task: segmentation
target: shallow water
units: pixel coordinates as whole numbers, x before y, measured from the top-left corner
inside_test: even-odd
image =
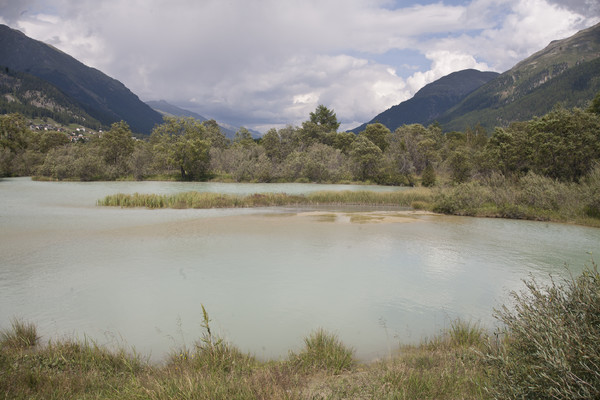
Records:
[[[399,210],[352,208],[271,208],[219,210],[156,210],[97,207],[95,201],[111,193],[169,193],[192,190],[238,193],[268,192],[305,193],[318,190],[399,190],[387,187],[287,184],[279,185],[137,182],[55,183],[20,178],[0,180],[0,327],[7,328],[14,315],[35,322],[44,338],[87,337],[108,345],[124,345],[160,361],[170,350],[192,345],[201,335],[201,303],[208,309],[213,329],[242,349],[263,358],[281,358],[302,346],[302,338],[319,326],[335,333],[364,360],[382,357],[399,343],[412,343],[437,333],[458,317],[493,327],[492,309],[509,300],[508,292],[523,288],[522,280],[532,274],[544,282],[550,273],[561,277],[576,274],[600,251],[600,229],[548,223],[409,214]]]

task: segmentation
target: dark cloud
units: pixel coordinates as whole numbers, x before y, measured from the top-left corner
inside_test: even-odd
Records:
[[[575,12],[583,16],[590,17],[600,17],[600,1],[596,0],[549,0],[550,3]]]

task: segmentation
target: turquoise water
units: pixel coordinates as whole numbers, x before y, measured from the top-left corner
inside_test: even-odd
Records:
[[[271,208],[219,210],[152,210],[97,207],[96,200],[114,192],[168,193],[191,190],[242,193],[274,191],[301,193],[318,190],[399,190],[387,187],[289,184],[275,185],[149,182],[52,183],[21,178],[0,180],[0,327],[7,328],[15,315],[36,323],[44,339],[65,337],[90,338],[103,345],[132,347],[158,361],[173,349],[192,345],[201,335],[201,303],[211,315],[213,329],[242,349],[263,358],[285,358],[289,351],[302,347],[302,338],[319,327],[336,333],[347,344],[355,348],[358,357],[367,360],[383,357],[400,343],[414,343],[449,326],[451,320],[461,318],[493,327],[492,309],[509,300],[508,292],[523,288],[522,279],[534,276],[545,282],[550,274],[557,276],[576,274],[600,251],[600,229],[549,223],[406,214],[398,210],[337,208]],[[355,218],[360,210],[376,212],[376,219]]]

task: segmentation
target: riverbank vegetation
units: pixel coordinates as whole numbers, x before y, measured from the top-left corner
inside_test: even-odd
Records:
[[[151,363],[138,354],[104,348],[91,341],[53,340],[43,343],[34,325],[15,319],[11,328],[3,330],[0,336],[0,397],[8,399],[71,399],[80,398],[161,399],[376,399],[395,398],[418,399],[484,399],[525,398],[548,399],[597,398],[600,394],[600,375],[597,367],[600,363],[600,275],[595,264],[577,277],[543,286],[533,280],[527,281],[523,293],[513,293],[514,305],[500,307],[496,316],[502,326],[494,332],[488,332],[477,324],[457,320],[448,329],[418,345],[401,347],[383,359],[366,363],[355,360],[352,351],[336,335],[320,330],[309,335],[298,350],[279,360],[259,360],[212,333],[207,311],[202,307],[203,336],[192,346],[174,350],[162,363]]]
[[[424,204],[432,199],[431,191],[420,188],[403,191],[384,192],[362,191],[325,191],[296,195],[291,195],[283,193],[262,193],[247,195],[233,195],[204,192],[190,192],[160,195],[154,194],[121,194],[109,195],[98,201],[98,205],[107,206],[159,208],[233,208],[283,206],[312,205],[354,205],[377,206],[411,207],[418,203]]]
[[[162,195],[152,194],[114,194],[98,200],[98,205],[104,206],[162,208],[232,208],[249,207],[345,205],[401,207],[456,215],[536,220],[572,223],[596,227],[600,227],[600,164],[597,164],[579,183],[571,182],[563,182],[530,172],[520,179],[510,179],[501,174],[493,174],[480,180],[467,182],[446,187],[427,188],[421,187],[389,192],[359,191],[330,191],[316,192],[303,195],[290,195],[283,193],[265,193],[246,195],[232,195],[202,192],[188,192]]]
[[[19,114],[0,115],[0,176],[34,175],[38,179],[61,180],[169,179],[184,180],[214,180],[230,182],[272,182],[363,183],[432,188],[428,198],[416,205],[445,213],[564,221],[600,225],[599,185],[600,141],[600,93],[586,110],[557,107],[546,115],[495,129],[491,135],[478,125],[461,132],[443,132],[439,126],[405,125],[392,132],[379,123],[369,125],[359,134],[337,131],[339,125],[335,113],[320,105],[301,126],[270,130],[259,139],[253,139],[247,129],[240,129],[233,140],[226,139],[214,121],[199,122],[195,119],[166,117],[147,140],[134,140],[127,123],[114,123],[109,130],[85,143],[68,143],[60,132],[32,132]],[[184,206],[179,199],[172,204]],[[194,199],[188,207],[197,207]]]

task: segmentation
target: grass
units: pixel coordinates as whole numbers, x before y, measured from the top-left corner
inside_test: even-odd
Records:
[[[351,369],[354,363],[353,354],[353,350],[345,346],[336,336],[321,329],[312,333],[304,339],[304,349],[298,353],[290,352],[290,360],[294,366],[305,372],[313,370],[329,371],[335,374],[338,374]]]
[[[453,215],[535,220],[572,223],[600,228],[600,166],[596,166],[580,183],[561,182],[542,176],[530,173],[519,179],[509,178],[496,174],[468,182],[451,186],[431,188],[422,187],[390,192],[376,192],[367,190],[355,191],[323,191],[300,195],[290,195],[283,193],[265,193],[246,195],[231,195],[212,193],[191,192],[168,195],[144,194],[118,194],[107,196],[96,203],[103,206],[161,208],[219,208],[264,207],[302,205],[351,205],[405,207]]]
[[[420,188],[401,191],[388,192],[358,191],[326,191],[316,192],[304,195],[291,195],[283,193],[265,193],[246,195],[234,195],[200,192],[187,192],[168,195],[146,194],[120,194],[110,195],[98,201],[98,205],[105,206],[128,207],[165,208],[231,208],[285,206],[296,205],[361,205],[400,206],[409,207],[415,202],[427,202],[432,200],[432,192],[428,189]]]
[[[11,330],[0,331],[0,342],[2,346],[11,349],[25,349],[35,347],[39,341],[39,337],[37,333],[37,329],[35,325],[15,318],[11,322]]]
[[[204,334],[191,350],[185,348],[174,351],[164,363],[154,364],[121,350],[111,351],[90,342],[63,341],[28,347],[12,347],[0,341],[0,399],[93,399],[108,398],[131,399],[346,399],[350,398],[373,399],[391,398],[450,399],[481,399],[482,389],[478,385],[486,380],[480,356],[471,348],[451,340],[451,334],[444,333],[430,342],[417,346],[402,347],[393,358],[367,363],[358,363],[353,356],[353,351],[342,343],[337,336],[322,330],[315,331],[304,339],[304,346],[298,353],[290,352],[288,358],[276,361],[260,361],[218,338],[210,330],[208,315],[204,310]]]
[[[526,280],[526,291],[513,294],[515,306],[503,306],[496,315],[503,324],[492,336],[477,324],[458,320],[452,323],[449,329],[418,345],[402,346],[391,357],[368,363],[359,363],[353,357],[353,352],[334,335],[320,329],[304,339],[304,346],[298,353],[290,352],[288,358],[276,361],[260,361],[219,338],[211,329],[208,313],[202,306],[204,334],[192,349],[183,348],[172,353],[163,364],[152,364],[124,351],[110,351],[90,342],[61,341],[41,344],[34,325],[14,320],[11,328],[2,332],[0,343],[0,398],[9,399],[212,399],[525,399],[600,399],[600,274],[595,263],[576,278],[544,286]]]

